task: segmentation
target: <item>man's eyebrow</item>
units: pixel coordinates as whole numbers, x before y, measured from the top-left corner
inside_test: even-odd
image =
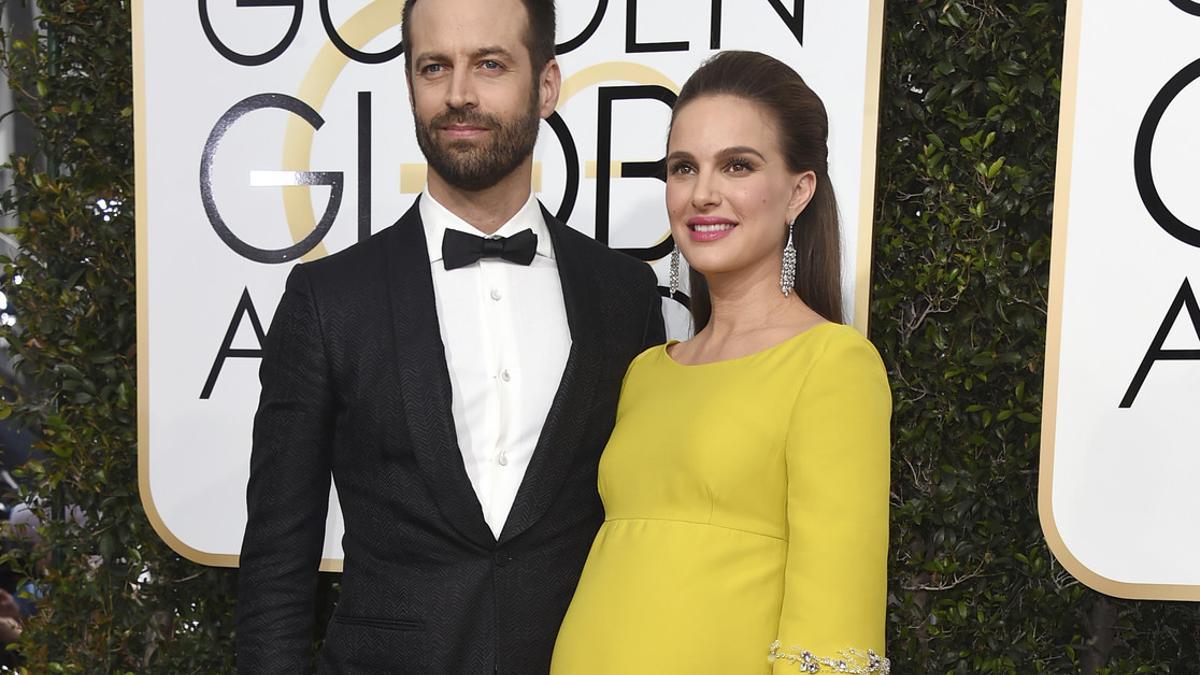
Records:
[[[489,46],[478,49],[472,54],[473,59],[479,59],[488,56],[498,56],[510,61],[513,60],[513,55],[506,49],[500,46],[496,45],[494,46]]]
[[[496,45],[479,48],[470,55],[473,60],[477,60],[490,56],[495,56],[510,61],[514,60],[513,54],[503,47]],[[452,59],[444,52],[430,51],[420,53],[414,57],[414,62],[431,61],[448,61]]]
[[[414,59],[414,62],[418,62],[432,60],[437,60],[444,61],[449,59],[443,52],[429,51],[428,51],[417,54]]]

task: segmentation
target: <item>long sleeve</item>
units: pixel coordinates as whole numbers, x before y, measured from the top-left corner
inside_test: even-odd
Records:
[[[890,393],[882,363],[873,346],[858,334],[846,330],[830,342],[805,376],[792,413],[786,445],[788,545],[783,600],[776,644],[771,647],[775,673],[822,672],[887,673],[886,662],[882,662],[886,608],[886,566],[888,531]],[[838,670],[834,663],[845,659],[849,670]]]
[[[319,321],[305,269],[299,265],[292,270],[266,339],[260,373],[262,391],[254,426],[247,499],[248,519],[241,550],[237,616],[238,673],[252,674],[308,672],[312,649],[316,582],[321,555],[329,495],[334,404],[328,364]]]

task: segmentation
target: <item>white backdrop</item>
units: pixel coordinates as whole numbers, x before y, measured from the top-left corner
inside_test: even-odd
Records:
[[[1200,350],[1200,316],[1172,303],[1191,294],[1186,287],[1200,282],[1200,201],[1196,187],[1200,139],[1200,3],[1189,0],[1160,0],[1135,4],[1116,0],[1072,0],[1069,11],[1056,203],[1040,495],[1042,525],[1054,554],[1073,575],[1101,592],[1124,597],[1200,600],[1200,540],[1196,537],[1200,508],[1200,438],[1196,426],[1200,409]]]
[[[140,475],[143,501],[159,534],[178,551],[198,562],[235,566],[245,520],[244,496],[253,415],[258,399],[259,338],[254,319],[266,330],[297,252],[280,253],[309,236],[328,210],[328,229],[303,259],[318,258],[390,225],[403,214],[423,185],[424,163],[414,138],[398,43],[402,0],[281,0],[273,7],[239,7],[234,0],[209,0],[194,4],[152,0],[134,0],[135,81],[138,176]],[[535,158],[535,191],[551,211],[570,212],[569,225],[623,249],[638,249],[666,284],[667,223],[662,182],[637,173],[663,156],[669,100],[700,62],[719,48],[763,50],[793,65],[824,100],[831,118],[832,179],[842,209],[848,314],[865,331],[867,284],[883,0],[695,0],[572,0],[559,2],[560,62],[564,78],[559,130],[544,123]],[[338,568],[342,527],[335,500],[326,537],[325,568]],[[665,300],[670,333],[680,338],[689,329],[684,308]],[[598,199],[608,174],[609,197]],[[606,119],[611,141],[600,142]]]

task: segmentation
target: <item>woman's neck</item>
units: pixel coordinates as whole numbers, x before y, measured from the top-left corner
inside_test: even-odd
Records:
[[[682,344],[673,345],[669,352],[672,358],[684,364],[706,363],[744,356],[775,345],[823,322],[823,318],[804,303],[794,292],[785,297],[780,291],[777,269],[706,277],[712,310],[708,323],[695,337]]]
[[[712,310],[710,319],[704,330],[716,342],[775,328],[797,326],[804,323],[806,313],[811,313],[794,293],[784,297],[779,288],[778,270],[773,275],[770,270],[755,270],[751,272],[711,276],[707,279]]]

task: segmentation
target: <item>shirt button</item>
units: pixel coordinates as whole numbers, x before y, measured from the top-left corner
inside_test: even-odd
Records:
[[[502,381],[507,382],[511,382],[511,377],[510,372],[505,368],[501,373],[501,377]]]
[[[501,300],[503,296],[501,292],[498,288],[492,288],[490,292],[490,296],[492,300],[497,301]]]
[[[507,466],[508,462],[506,454],[502,451],[498,456],[496,461],[498,465],[503,467]]]

